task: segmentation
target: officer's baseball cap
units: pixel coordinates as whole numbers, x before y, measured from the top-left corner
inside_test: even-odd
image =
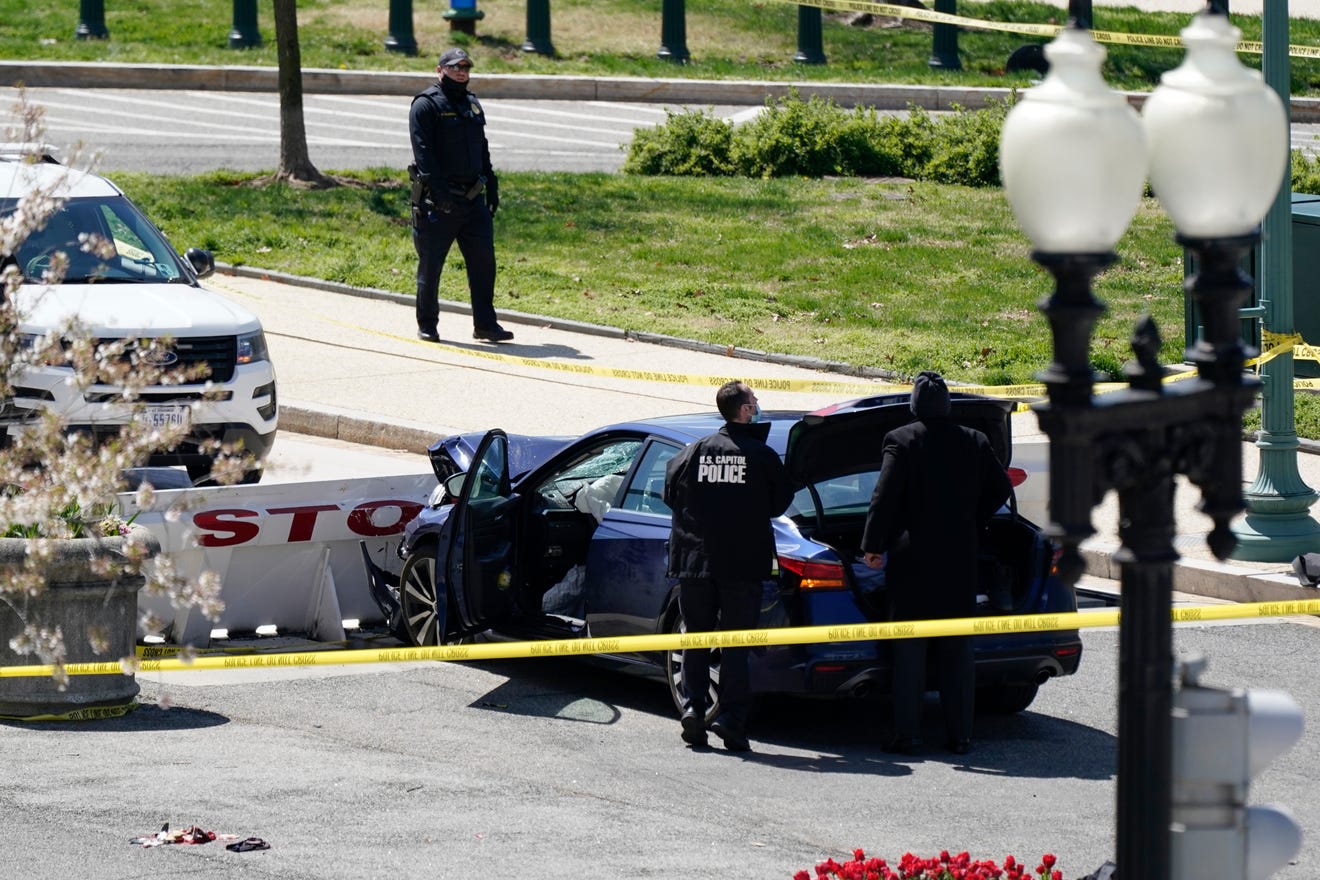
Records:
[[[438,67],[443,67],[472,66],[472,61],[466,51],[461,48],[451,48],[442,53],[439,57],[438,63]]]

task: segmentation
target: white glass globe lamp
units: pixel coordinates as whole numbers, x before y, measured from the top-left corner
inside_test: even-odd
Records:
[[[1279,96],[1265,84],[1260,73],[1243,66],[1233,51],[1242,33],[1221,12],[1203,11],[1180,33],[1187,51],[1182,65],[1165,73],[1141,110],[1148,144],[1151,187],[1182,236],[1206,238],[1245,235],[1255,230],[1273,202],[1282,183],[1289,150],[1288,118]]]
[[[1106,53],[1085,29],[1069,25],[1044,50],[1051,67],[1043,83],[1027,91],[1009,113],[1002,128],[1000,146],[1000,174],[1013,214],[1039,253],[1109,253],[1131,221],[1144,190],[1146,150],[1140,117],[1123,96],[1109,89],[1099,72]]]

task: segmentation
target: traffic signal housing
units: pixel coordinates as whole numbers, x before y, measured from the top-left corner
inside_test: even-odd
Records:
[[[1247,803],[1250,780],[1301,739],[1304,719],[1298,703],[1288,694],[1276,691],[1203,686],[1198,680],[1206,662],[1202,659],[1182,664],[1182,681],[1173,698],[1172,722],[1173,774],[1171,843],[1172,880],[1199,880],[1210,876],[1230,880],[1265,880],[1297,855],[1301,845],[1301,829],[1290,812],[1283,806],[1252,806]]]

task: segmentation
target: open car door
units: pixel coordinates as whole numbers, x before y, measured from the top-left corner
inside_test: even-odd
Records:
[[[454,525],[450,535],[446,573],[465,628],[489,627],[507,618],[514,609],[513,536],[517,498],[512,497],[509,468],[509,441],[503,430],[492,430],[485,435],[475,451],[453,511]]]

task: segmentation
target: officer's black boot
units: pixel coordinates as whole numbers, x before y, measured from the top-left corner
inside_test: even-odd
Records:
[[[725,747],[728,751],[740,752],[750,750],[750,743],[745,731],[745,711],[730,706],[721,710],[720,714],[709,724],[709,729],[722,739]]]

